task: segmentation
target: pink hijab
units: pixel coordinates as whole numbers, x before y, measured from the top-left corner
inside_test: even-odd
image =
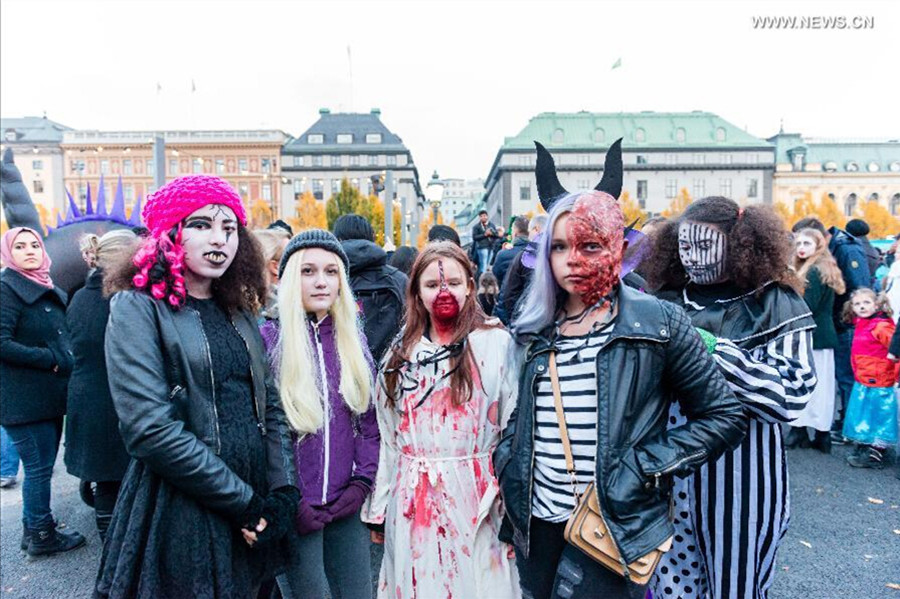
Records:
[[[45,249],[43,241],[40,234],[29,228],[25,227],[15,227],[4,233],[0,242],[0,253],[2,256],[3,264],[8,268],[37,284],[52,289],[54,285],[50,276],[50,272],[51,260]],[[43,261],[39,268],[32,270],[22,269],[14,260],[12,254],[12,248],[16,238],[21,233],[26,231],[32,233],[37,239],[43,252]]]

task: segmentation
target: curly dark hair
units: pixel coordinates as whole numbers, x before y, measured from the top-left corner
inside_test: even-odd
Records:
[[[735,201],[721,196],[705,197],[690,204],[682,215],[661,225],[651,234],[652,252],[642,264],[642,269],[651,286],[655,288],[681,289],[690,281],[679,257],[678,230],[680,223],[688,221],[716,226],[727,235],[727,252],[725,270],[730,280],[740,288],[748,290],[758,289],[770,281],[799,292],[804,286],[790,267],[792,252],[789,232],[785,228],[783,222],[769,206],[756,204],[742,209]]]
[[[238,224],[238,250],[232,263],[222,276],[212,282],[211,291],[216,302],[224,309],[230,312],[240,310],[256,313],[260,306],[264,304],[267,292],[267,285],[264,272],[264,259],[262,249],[259,243],[243,225]],[[134,253],[128,253],[104,272],[104,294],[108,296],[118,291],[135,289],[134,278],[140,269],[134,262],[134,255],[142,249],[140,245]]]

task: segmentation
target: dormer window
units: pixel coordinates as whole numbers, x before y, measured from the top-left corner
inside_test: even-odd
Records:
[[[720,127],[716,129],[716,141],[718,142],[722,142],[726,141],[726,132],[724,128]]]
[[[635,136],[635,141],[640,143],[645,142],[646,138],[646,134],[644,129],[643,128],[639,128],[635,130],[634,138]]]
[[[892,172],[900,172],[900,161],[894,161],[889,164],[889,170]]]
[[[307,139],[308,144],[324,144],[324,134],[308,134]]]
[[[553,131],[551,142],[555,145],[560,145],[564,143],[564,131],[559,128]]]
[[[836,172],[837,170],[837,163],[833,161],[829,161],[824,164],[824,170],[827,172]]]
[[[684,128],[680,127],[676,129],[676,135],[675,135],[677,143],[684,143],[686,140],[686,132]]]
[[[336,138],[337,144],[353,144],[353,135],[348,133],[339,133]]]
[[[845,165],[845,170],[849,172],[858,172],[859,170],[859,165],[854,161],[850,161]]]
[[[16,132],[14,129],[7,129],[5,132],[5,140],[8,141],[16,141],[17,137]]]
[[[876,162],[873,161],[868,163],[867,168],[868,172],[878,172],[880,167],[879,166]]]
[[[382,135],[379,133],[370,133],[366,135],[366,144],[378,144],[382,143]]]
[[[597,128],[594,133],[594,143],[601,143],[605,142],[606,137],[604,128]]]

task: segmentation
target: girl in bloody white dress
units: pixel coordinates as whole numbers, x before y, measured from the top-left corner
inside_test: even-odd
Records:
[[[520,593],[512,549],[497,539],[503,513],[498,485],[489,457],[514,407],[517,385],[510,379],[506,359],[511,338],[497,320],[485,316],[476,299],[473,268],[464,252],[456,245],[444,242],[429,245],[419,256],[412,268],[408,290],[406,325],[385,358],[378,384],[376,409],[381,437],[381,452],[375,489],[362,510],[363,520],[373,525],[383,525],[384,556],[378,586],[378,597],[394,599],[423,598],[518,598]]]

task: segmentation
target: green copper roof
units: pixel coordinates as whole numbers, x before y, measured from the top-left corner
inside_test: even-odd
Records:
[[[791,164],[790,152],[799,151],[805,153],[805,163],[821,164],[824,171],[826,163],[833,163],[834,170],[840,172],[853,171],[847,168],[849,164],[855,163],[859,172],[869,172],[869,163],[878,165],[878,171],[891,171],[891,164],[900,162],[900,140],[881,140],[877,141],[804,138],[800,134],[780,133],[768,139],[776,145],[776,164]]]
[[[506,138],[502,150],[534,149],[533,140],[539,141],[549,149],[579,149],[606,148],[619,137],[623,137],[623,149],[660,148],[701,148],[706,149],[748,147],[760,148],[771,147],[769,143],[742,130],[715,114],[701,111],[687,112],[641,112],[595,113],[583,111],[575,113],[546,112],[533,117],[525,128],[516,136]]]

